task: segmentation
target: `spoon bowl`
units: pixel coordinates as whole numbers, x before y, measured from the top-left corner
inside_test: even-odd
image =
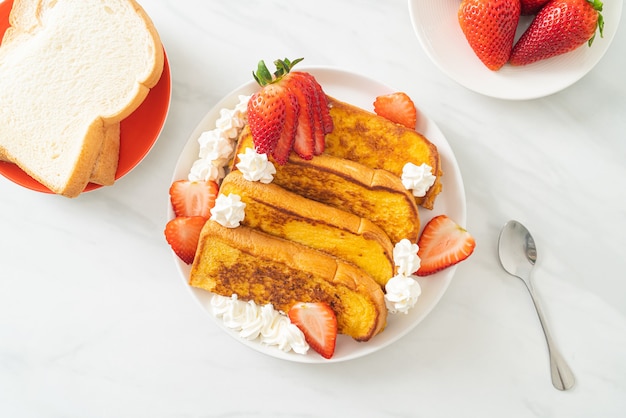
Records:
[[[499,260],[504,270],[511,275],[521,279],[529,292],[537,312],[546,340],[549,352],[552,383],[558,390],[566,390],[572,388],[575,381],[572,371],[560,354],[550,335],[545,319],[531,280],[531,274],[537,259],[537,250],[534,239],[526,227],[519,222],[512,220],[505,224],[500,233],[498,245]]]

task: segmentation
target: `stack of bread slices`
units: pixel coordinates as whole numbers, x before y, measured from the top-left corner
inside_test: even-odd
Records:
[[[0,92],[2,104],[0,110],[0,159],[16,164],[25,172],[55,193],[69,197],[79,196],[89,182],[104,185],[113,184],[119,159],[120,122],[138,108],[150,90],[160,79],[164,64],[164,52],[156,29],[145,11],[133,0],[15,0],[0,48]]]

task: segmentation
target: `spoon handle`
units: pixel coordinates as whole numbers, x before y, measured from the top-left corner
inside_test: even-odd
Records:
[[[573,373],[568,365],[561,355],[552,339],[546,324],[542,309],[539,303],[532,285],[527,286],[533,302],[544,333],[548,348],[550,361],[551,377],[554,387],[560,390],[567,390],[574,386],[575,380]]]

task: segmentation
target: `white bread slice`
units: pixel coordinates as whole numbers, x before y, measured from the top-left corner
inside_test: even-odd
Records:
[[[149,17],[134,0],[15,0],[9,20],[10,26],[5,33],[0,50],[0,117],[0,154],[56,193],[73,198],[83,191],[92,174],[107,131],[106,127],[119,122],[133,112],[142,102],[161,76],[164,60],[163,51],[158,34]]]
[[[113,184],[115,180],[119,159],[120,137],[120,123],[115,123],[105,127],[105,135],[100,150],[90,177],[89,182],[104,186]],[[11,160],[0,152],[0,161],[11,162]]]

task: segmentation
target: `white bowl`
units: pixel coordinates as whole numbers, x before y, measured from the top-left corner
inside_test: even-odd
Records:
[[[460,0],[408,0],[409,11],[415,33],[428,56],[449,77],[470,90],[496,98],[517,100],[534,99],[555,93],[571,85],[583,77],[597,64],[608,49],[613,39],[620,21],[622,10],[622,0],[603,0],[604,5],[602,13],[605,21],[604,36],[600,37],[598,32],[591,48],[584,45],[569,53],[524,66],[516,67],[507,64],[498,71],[489,70],[477,57],[469,45],[459,25],[457,16]],[[522,16],[516,38],[516,40],[530,23],[532,17]]]

